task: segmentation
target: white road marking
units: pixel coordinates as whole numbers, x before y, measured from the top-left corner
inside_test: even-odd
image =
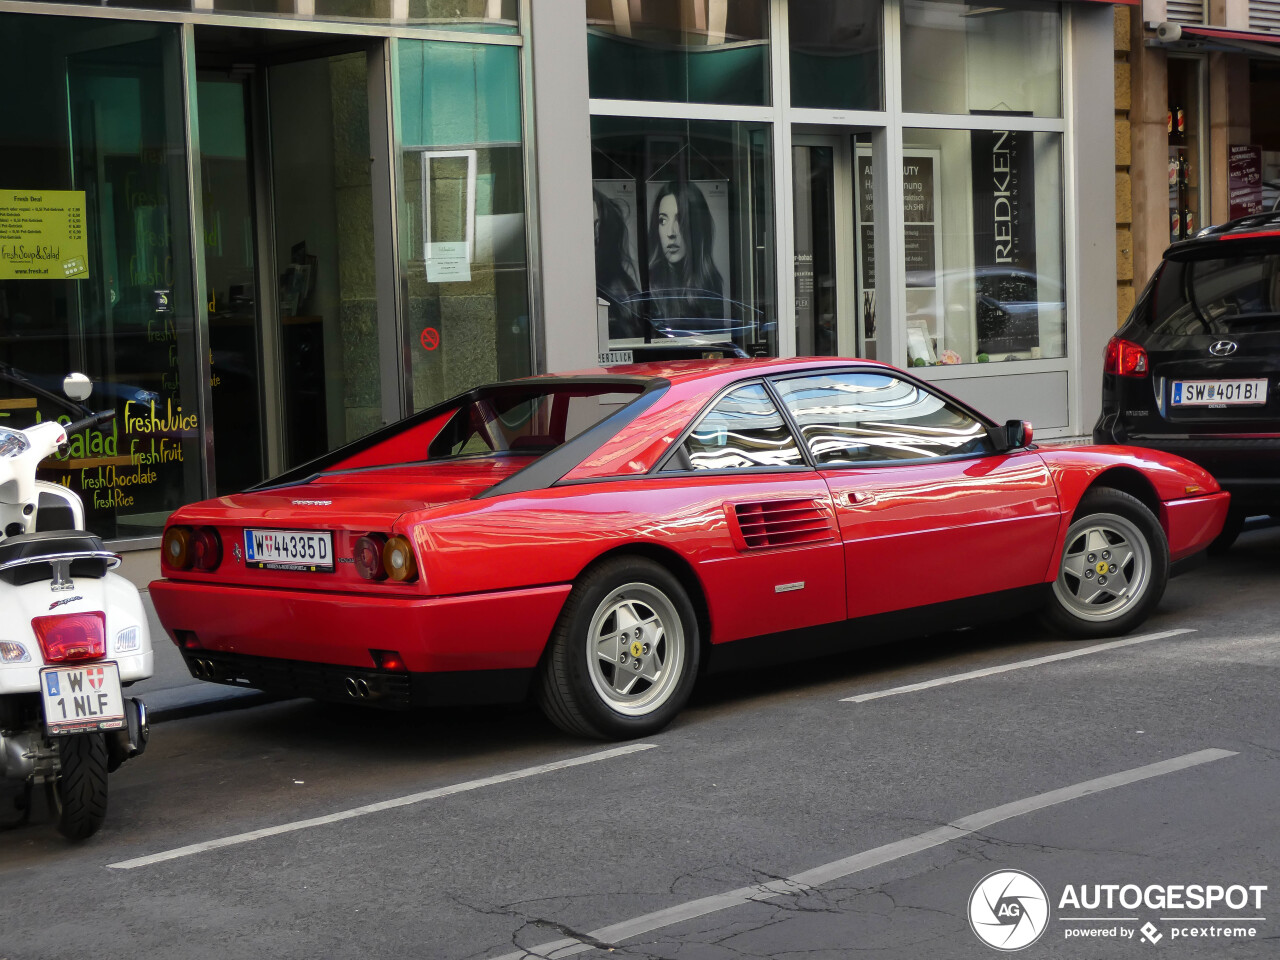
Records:
[[[767,901],[779,896],[800,894],[812,888],[967,836],[994,824],[1072,800],[1236,755],[1232,750],[1208,749],[1080,783],[975,813],[938,828],[778,880],[742,888],[684,903],[592,931],[582,939],[566,938],[505,954],[493,960],[558,960],[596,948],[611,949],[630,938],[747,903]]]
[[[651,743],[636,743],[438,788],[345,810],[330,814],[189,845],[142,857],[109,864],[107,868],[127,870],[185,857],[282,834],[324,825],[393,809],[586,764],[607,760],[652,749],[658,745]]]
[[[1197,631],[1189,627],[1133,637],[1051,655],[934,679],[875,692],[842,698],[841,702],[861,703],[896,695],[915,692],[927,689],[1083,656],[1189,633]]]

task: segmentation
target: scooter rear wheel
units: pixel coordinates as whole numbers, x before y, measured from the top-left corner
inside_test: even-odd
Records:
[[[57,829],[65,837],[74,841],[85,840],[97,831],[105,819],[108,796],[108,754],[104,734],[90,733],[58,738],[58,746],[61,768],[54,792],[58,818]]]

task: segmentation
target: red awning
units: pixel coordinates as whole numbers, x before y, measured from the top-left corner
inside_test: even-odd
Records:
[[[1262,31],[1240,30],[1209,26],[1180,24],[1183,41],[1198,40],[1215,41],[1225,46],[1248,50],[1248,44],[1254,44],[1274,46],[1280,43],[1280,33]]]

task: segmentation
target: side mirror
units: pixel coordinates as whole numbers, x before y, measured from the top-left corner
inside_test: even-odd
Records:
[[[1003,426],[988,428],[988,435],[999,453],[1003,453],[1011,450],[1025,448],[1033,442],[1033,427],[1029,421],[1015,420],[1008,420]]]
[[[63,386],[63,391],[69,398],[78,402],[83,402],[90,396],[93,390],[93,383],[88,377],[80,373],[73,372],[64,379]]]

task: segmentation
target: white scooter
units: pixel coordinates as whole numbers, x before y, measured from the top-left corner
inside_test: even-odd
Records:
[[[100,828],[107,810],[107,774],[144,751],[149,733],[145,707],[139,699],[124,697],[122,688],[153,674],[153,656],[146,616],[136,587],[111,571],[121,559],[85,530],[83,506],[77,495],[63,486],[36,480],[37,464],[66,446],[68,435],[112,419],[114,410],[65,426],[48,420],[21,431],[0,427],[0,651],[0,777],[23,785],[23,823],[29,815],[34,787],[45,787],[60,831],[67,839],[84,840]],[[66,393],[78,402],[87,398],[93,386],[82,375],[72,374],[65,383]]]

